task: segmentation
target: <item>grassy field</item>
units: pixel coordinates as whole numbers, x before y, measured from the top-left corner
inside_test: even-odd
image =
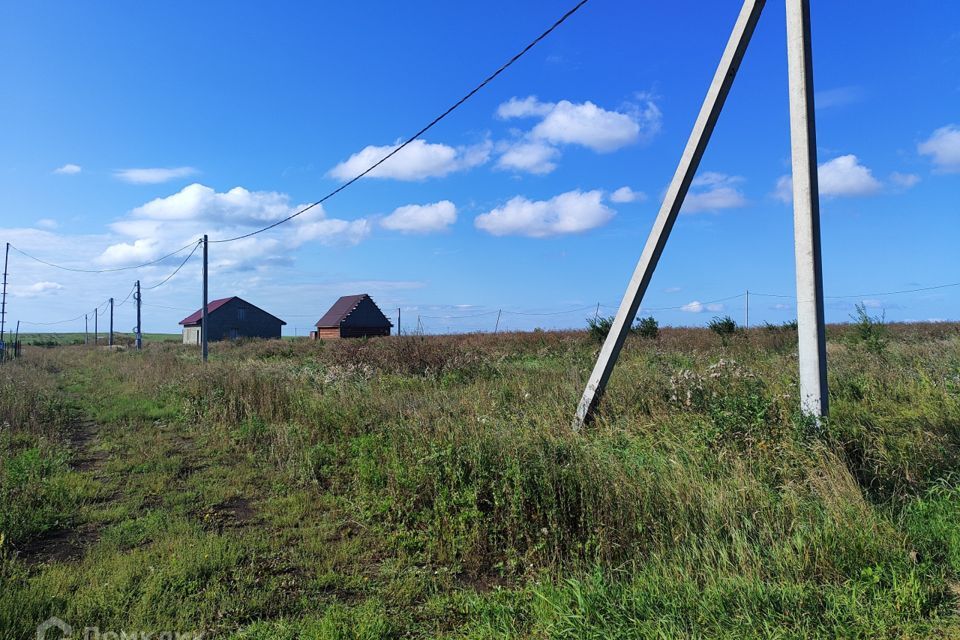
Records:
[[[83,333],[60,333],[45,332],[41,333],[20,333],[19,338],[23,346],[58,346],[83,345],[85,337]],[[182,338],[181,334],[143,333],[143,342],[179,342]],[[134,334],[115,332],[114,337],[115,343],[126,346],[134,345],[135,338]],[[98,340],[99,344],[103,345],[107,344],[107,333],[100,332]],[[87,337],[91,344],[94,338],[92,330]]]
[[[94,626],[102,631],[197,632],[209,637],[260,638],[808,638],[960,637],[960,324],[832,327],[829,344],[832,419],[819,426],[797,415],[796,332],[788,328],[756,329],[721,338],[707,330],[662,330],[657,338],[630,337],[597,421],[582,435],[571,434],[569,421],[600,344],[584,332],[415,337],[340,342],[258,341],[214,345],[209,365],[199,364],[195,348],[151,342],[142,353],[77,348],[25,348],[23,359],[0,367],[0,638],[33,638],[37,623],[55,614],[78,629]]]

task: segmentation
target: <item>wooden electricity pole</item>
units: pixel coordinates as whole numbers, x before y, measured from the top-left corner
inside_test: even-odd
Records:
[[[631,325],[631,320],[636,314],[696,172],[764,6],[766,0],[745,0],[725,49],[673,178],[668,188],[659,212],[623,299],[579,403],[573,426],[577,431],[590,419],[605,389]]]
[[[208,362],[208,236],[204,233],[203,240],[203,265],[202,288],[203,291],[201,329],[202,357],[203,362]]]
[[[113,331],[114,325],[114,300],[111,296],[109,299],[109,327],[108,342],[108,346],[113,346],[114,342],[114,335]]]
[[[88,321],[88,314],[84,314],[85,325],[84,338],[84,345],[88,345],[89,338],[88,335],[89,331],[88,326],[89,328]]]
[[[96,307],[93,312],[94,318],[94,347],[98,346],[98,319],[99,311]]]

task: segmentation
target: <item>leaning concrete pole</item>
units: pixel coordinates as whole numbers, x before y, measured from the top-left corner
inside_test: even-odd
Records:
[[[763,8],[766,0],[745,0],[723,54],[673,178],[668,188],[659,212],[611,328],[604,343],[579,404],[573,426],[578,431],[591,417],[604,391],[626,337],[663,250],[712,133]]]
[[[787,41],[794,214],[799,356],[800,403],[802,413],[819,418],[828,415],[828,397],[820,232],[819,197],[818,185],[809,0],[786,0]]]

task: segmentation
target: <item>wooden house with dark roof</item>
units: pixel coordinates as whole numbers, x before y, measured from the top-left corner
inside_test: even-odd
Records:
[[[366,294],[342,296],[334,304],[315,325],[316,330],[311,332],[311,337],[315,339],[334,339],[354,337],[390,336],[392,323],[371,298]]]
[[[227,339],[236,339],[244,337],[269,338],[281,338],[281,326],[286,325],[284,321],[238,297],[234,296],[208,302],[208,341],[217,341]],[[179,322],[183,327],[183,344],[200,345],[201,336],[202,308]]]

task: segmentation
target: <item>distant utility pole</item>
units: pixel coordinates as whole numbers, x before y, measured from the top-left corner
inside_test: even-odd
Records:
[[[201,329],[202,355],[202,362],[208,362],[208,236],[204,233],[203,240],[203,274],[202,278],[203,282],[202,287],[203,291]]]
[[[88,334],[89,334],[88,315],[89,314],[84,314],[85,325],[84,338],[84,345],[88,345],[89,341]]]
[[[398,311],[398,315],[397,332],[398,338],[401,334],[401,309],[399,306],[397,310]]]
[[[494,334],[497,334],[500,320],[501,319],[502,309],[499,309],[498,312],[497,319],[496,321]]]
[[[136,304],[136,327],[135,342],[137,351],[142,350],[142,339],[141,316],[141,292],[140,281],[137,279],[136,284],[135,298]]]
[[[744,324],[746,329],[749,329],[749,290],[746,290],[745,297],[745,322]]]
[[[98,308],[95,308],[93,312],[94,318],[94,347],[98,346]]]
[[[13,343],[14,353],[15,356],[19,356],[19,332],[20,322],[18,319],[16,326],[16,331]]]
[[[2,347],[2,342],[4,334],[5,321],[6,317],[6,302],[8,278],[8,265],[10,244],[8,241],[6,244],[2,288],[2,302],[0,302],[0,347]]]
[[[114,300],[111,296],[109,299],[109,327],[108,342],[108,346],[113,346],[114,342],[113,328],[114,310]]]

